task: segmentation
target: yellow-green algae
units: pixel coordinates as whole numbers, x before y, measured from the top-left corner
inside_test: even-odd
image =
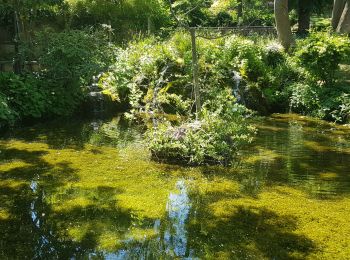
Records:
[[[347,259],[350,254],[350,224],[348,220],[350,213],[349,162],[349,130],[302,117],[277,115],[261,124],[259,136],[255,142],[243,152],[236,165],[230,168],[214,167],[187,168],[151,162],[147,151],[139,140],[133,141],[124,146],[110,146],[102,141],[100,134],[92,133],[89,138],[81,142],[63,129],[51,130],[45,135],[45,130],[32,128],[30,138],[14,137],[0,141],[0,258],[30,257],[35,259],[39,256],[68,258],[73,256],[85,258],[94,251],[97,258],[104,258],[106,253],[120,250],[131,251],[127,258],[134,259],[138,257],[131,248],[142,248],[147,251],[150,258],[169,258],[184,257],[171,248],[167,252],[166,231],[176,234],[175,226],[167,211],[170,194],[180,194],[176,186],[179,180],[185,180],[192,210],[186,222],[187,255],[191,250],[195,257],[210,259]],[[117,138],[125,138],[126,134],[118,133]],[[157,221],[161,223],[160,229],[155,228]],[[51,140],[55,138],[61,138],[59,143]],[[49,240],[47,244],[37,241]],[[107,123],[104,132],[109,131]],[[115,130],[116,119],[112,124]],[[326,131],[325,136],[320,129]]]
[[[347,216],[350,212],[350,199],[340,199],[335,202],[310,199],[304,192],[282,186],[278,186],[262,191],[256,200],[250,197],[218,198],[218,200],[207,205],[207,213],[200,224],[207,229],[206,233],[218,233],[221,227],[220,237],[223,244],[223,251],[215,252],[214,256],[219,256],[220,253],[237,252],[234,256],[243,259],[247,254],[258,258],[295,259],[345,259],[349,256],[350,242],[348,236],[350,229]]]

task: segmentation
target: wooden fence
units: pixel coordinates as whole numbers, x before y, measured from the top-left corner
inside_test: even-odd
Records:
[[[0,43],[0,71],[3,72],[13,72],[15,71],[16,61],[15,59],[16,55],[16,46],[14,42],[6,41],[4,41]],[[21,70],[24,71],[34,72],[39,71],[40,67],[37,61],[22,61],[20,64]]]

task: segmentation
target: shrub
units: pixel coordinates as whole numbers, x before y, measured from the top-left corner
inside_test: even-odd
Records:
[[[114,40],[119,41],[132,38],[132,36],[140,32],[147,32],[148,22],[148,18],[152,18],[152,27],[157,30],[170,24],[170,18],[163,1],[153,0],[131,0],[115,1],[97,0],[93,1],[89,0],[76,0],[74,1],[67,1],[69,5],[70,26],[73,28],[78,29],[84,28],[88,26],[94,26],[97,24],[110,24],[113,31]]]
[[[226,165],[232,163],[234,156],[242,145],[248,143],[252,140],[252,136],[254,129],[247,121],[246,117],[251,113],[243,106],[236,103],[232,95],[228,91],[218,96],[218,100],[208,102],[204,105],[201,119],[197,121],[189,120],[175,127],[169,122],[162,123],[149,130],[147,134],[149,147],[154,157],[172,161],[181,161],[188,164],[221,163]]]
[[[282,63],[286,61],[286,59],[284,51],[283,46],[278,43],[273,42],[265,47],[264,49],[266,60],[268,66],[275,67]]]
[[[0,92],[0,130],[4,125],[11,124],[12,124],[15,120],[17,116],[16,112],[12,110],[9,106],[7,102],[7,98]]]
[[[336,122],[345,123],[349,123],[350,121],[350,94],[343,93],[343,94],[337,97],[335,101],[337,103],[337,107],[331,112],[331,114],[333,118]]]
[[[304,114],[311,114],[316,112],[320,107],[319,93],[317,91],[313,86],[303,83],[296,83],[288,87],[293,90],[291,91],[290,104],[290,108],[294,110],[293,111]]]
[[[46,84],[45,88],[48,89],[50,94],[47,101],[48,105],[48,113],[56,115],[70,115],[79,106],[82,101],[87,90],[87,86],[91,83],[93,77],[105,69],[111,62],[111,56],[112,52],[103,34],[97,32],[87,31],[69,31],[57,33],[45,31],[39,34],[37,38],[37,43],[40,47],[39,56],[39,61],[42,67],[41,76],[42,84]]]
[[[47,95],[45,90],[39,85],[38,79],[31,75],[25,75],[21,76],[10,73],[0,73],[0,85],[3,86],[1,92],[6,98],[6,102],[4,102],[3,107],[6,111],[4,113],[8,115],[8,121],[11,122],[17,117],[22,118],[28,117],[37,118],[41,117],[45,111],[45,104]]]
[[[263,114],[271,112],[286,112],[291,109],[296,112],[328,119],[332,119],[330,112],[338,110],[339,102],[331,102],[326,90],[331,86],[334,90],[331,95],[334,100],[347,91],[339,91],[335,77],[339,62],[345,59],[349,52],[348,45],[343,37],[337,36],[329,36],[329,33],[317,33],[306,39],[299,40],[296,51],[288,54],[283,52],[282,48],[268,38],[260,37],[251,37],[248,41],[246,37],[234,36],[213,40],[204,39],[199,37],[197,42],[199,61],[199,81],[202,100],[213,100],[225,89],[230,88],[237,95],[237,82],[234,75],[239,75],[239,94],[244,97],[238,100],[249,108],[256,110]],[[120,100],[130,103],[134,115],[140,112],[169,113],[188,116],[194,110],[192,76],[192,64],[191,41],[188,33],[180,32],[175,34],[169,39],[162,41],[153,38],[131,43],[127,48],[118,50],[117,61],[100,79],[100,86]],[[323,65],[330,67],[319,71]],[[311,46],[310,54],[305,46]],[[331,58],[330,64],[324,65]],[[319,52],[324,53],[318,57]]]
[[[263,48],[258,44],[252,40],[248,40],[242,37],[232,36],[226,40],[224,50],[224,57],[223,61],[228,65],[232,66],[232,69],[236,69],[240,72],[244,79],[255,82],[259,80],[259,78],[264,76],[266,67],[264,63],[263,52]]]
[[[189,106],[187,100],[191,92],[188,82],[190,73],[186,71],[184,60],[178,52],[178,48],[188,48],[180,44],[177,46],[158,42],[154,39],[147,39],[142,41],[130,44],[125,50],[119,49],[117,53],[117,61],[114,65],[110,66],[107,72],[102,74],[99,84],[101,88],[110,92],[115,96],[117,100],[129,102],[132,108],[131,112],[136,113],[143,111],[158,110],[158,112],[179,113],[187,113]],[[181,42],[177,38],[176,41]]]
[[[347,38],[342,36],[338,36],[327,33],[313,33],[307,38],[303,40],[298,41],[297,48],[295,55],[297,62],[307,70],[314,77],[318,80],[322,80],[327,84],[333,84],[335,77],[335,73],[339,68],[339,63],[347,57],[349,51],[350,45]]]

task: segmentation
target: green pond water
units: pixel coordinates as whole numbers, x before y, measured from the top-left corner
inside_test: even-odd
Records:
[[[142,128],[128,125],[119,116],[107,119],[65,120],[16,129],[2,135],[0,142],[0,259],[350,259],[350,128],[337,126],[294,115],[275,115],[255,122],[259,131],[255,141],[241,152],[234,165],[227,168],[218,166],[202,167],[184,167],[151,161],[142,136]]]

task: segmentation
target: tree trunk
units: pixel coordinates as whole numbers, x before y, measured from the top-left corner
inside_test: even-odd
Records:
[[[312,4],[311,0],[298,0],[298,34],[302,35],[306,35],[308,32],[310,28],[310,20]]]
[[[346,0],[334,0],[333,10],[332,15],[332,26],[334,30],[337,30],[339,23],[341,17],[345,6]]]
[[[337,28],[337,32],[342,33],[350,33],[350,0],[347,0],[342,14]]]
[[[275,16],[277,31],[279,40],[284,48],[287,50],[294,44],[294,40],[291,29],[288,11],[288,0],[275,0],[274,2]]]

